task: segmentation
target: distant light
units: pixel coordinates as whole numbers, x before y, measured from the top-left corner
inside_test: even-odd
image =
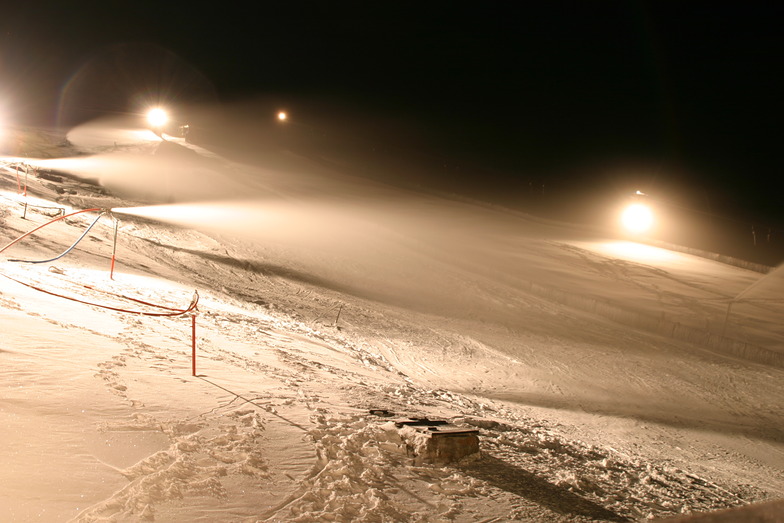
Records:
[[[645,193],[641,192],[643,191],[637,190],[635,194],[638,195],[646,196],[645,195]]]
[[[283,121],[287,120],[287,113],[284,111],[280,111],[277,116],[279,121]]]
[[[150,125],[156,128],[160,128],[168,122],[168,115],[163,109],[159,108],[155,108],[150,110],[147,114],[147,118]]]
[[[639,203],[634,203],[627,207],[623,212],[621,217],[621,221],[624,227],[631,232],[637,234],[647,231],[653,226],[653,214],[647,206]]]

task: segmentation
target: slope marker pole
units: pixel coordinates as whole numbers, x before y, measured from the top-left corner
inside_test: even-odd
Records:
[[[192,322],[192,376],[196,377],[196,314],[191,314]]]
[[[110,270],[110,279],[113,280],[113,276],[116,258],[116,253],[118,230],[119,220],[113,216],[114,226],[113,241],[113,245],[111,261]]]

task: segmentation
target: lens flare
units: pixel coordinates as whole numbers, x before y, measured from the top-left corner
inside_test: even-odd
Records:
[[[653,214],[647,206],[639,203],[634,203],[627,207],[623,212],[621,216],[621,221],[624,227],[629,231],[636,234],[642,233],[649,230],[653,224]]]

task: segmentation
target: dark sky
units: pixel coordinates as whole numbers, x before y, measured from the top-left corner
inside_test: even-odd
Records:
[[[784,226],[780,199],[782,171],[780,123],[784,112],[782,4],[775,2],[628,1],[478,2],[474,4],[440,2],[285,2],[224,3],[128,2],[120,9],[111,2],[30,2],[3,9],[0,57],[0,94],[17,118],[62,119],[62,90],[89,65],[102,61],[121,46],[148,50],[125,56],[148,84],[167,90],[168,98],[232,101],[261,96],[284,103],[295,117],[335,132],[348,142],[366,140],[442,168],[439,180],[471,186],[478,172],[487,192],[513,199],[544,182],[555,190],[605,184],[623,186],[623,171],[632,183],[652,192],[686,188],[680,203],[711,212],[730,212],[747,220]],[[97,110],[113,105],[134,81],[106,68],[120,87],[104,82],[103,94],[91,93]]]

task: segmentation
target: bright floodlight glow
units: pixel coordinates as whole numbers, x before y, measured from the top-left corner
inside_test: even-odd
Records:
[[[287,118],[287,113],[284,111],[280,111],[277,116],[280,121],[285,121]]]
[[[638,203],[634,203],[627,207],[623,212],[620,220],[626,229],[633,233],[641,233],[650,229],[653,224],[653,215],[650,209],[645,205]]]
[[[147,114],[147,118],[149,123],[154,127],[160,127],[164,125],[168,120],[168,115],[163,109],[159,108],[155,108],[150,110]]]

